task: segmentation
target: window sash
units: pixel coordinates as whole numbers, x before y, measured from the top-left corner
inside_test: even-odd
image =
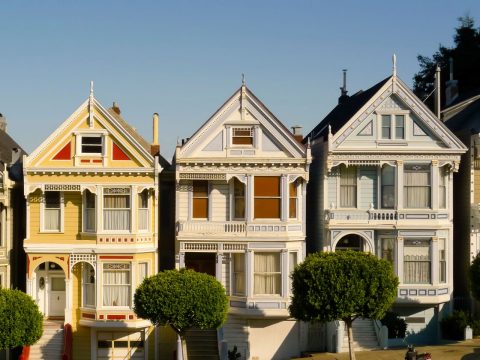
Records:
[[[200,181],[193,181],[193,204],[192,217],[197,218],[208,219],[208,208],[209,204],[208,193],[208,181],[198,180]]]
[[[234,178],[234,219],[244,219],[245,217],[245,185],[241,182],[238,179]]]
[[[446,283],[447,279],[446,254],[446,243],[445,239],[439,239],[438,241],[439,253],[439,282],[442,283]]]
[[[232,128],[232,144],[235,145],[253,145],[253,128]]]
[[[103,273],[103,306],[130,306],[131,302],[130,295],[131,290],[130,273],[130,266],[127,264],[104,264]]]
[[[395,169],[390,166],[384,166],[381,170],[381,207],[385,209],[390,209],[394,208],[395,204]]]
[[[357,169],[355,166],[349,167],[342,166],[340,169],[340,199],[339,203],[341,208],[356,208],[357,204]]]
[[[395,115],[395,138],[398,139],[405,139],[405,116],[403,115]]]
[[[102,136],[82,136],[81,139],[81,152],[84,154],[102,154],[103,150],[103,141]]]
[[[280,253],[254,253],[254,295],[281,295],[281,262]]]
[[[391,139],[391,119],[390,115],[382,115],[381,118],[381,125],[382,123],[381,129],[381,133],[382,139]]]
[[[405,208],[431,208],[431,183],[430,168],[426,169],[425,166],[419,166],[411,165],[406,167],[404,173],[404,204]]]
[[[95,199],[95,195],[89,191],[87,190],[85,194],[84,202],[85,206],[84,213],[84,231],[95,231],[96,225],[96,216]]]
[[[233,287],[232,291],[233,295],[242,296],[246,294],[245,271],[245,253],[233,253]]]
[[[131,219],[130,212],[130,195],[120,194],[115,195],[104,195],[103,225],[104,230],[130,230],[130,223]]]
[[[60,231],[61,217],[61,210],[59,209],[44,209],[44,230],[53,231]]]
[[[91,265],[87,263],[83,263],[83,301],[83,307],[95,307],[95,277],[93,269]]]
[[[281,216],[281,198],[280,177],[276,176],[269,177],[267,176],[256,176],[254,179],[254,218],[259,219],[279,219]]]
[[[289,218],[293,218],[293,219],[297,218],[297,204],[298,200],[297,195],[297,189],[298,183],[299,182],[295,181],[291,183],[289,183]]]
[[[405,240],[404,245],[404,284],[431,284],[431,256],[430,241],[420,240],[415,241],[413,240]]]
[[[446,181],[447,172],[445,167],[441,167],[440,169],[439,167],[439,208],[445,209],[447,206],[447,179]]]

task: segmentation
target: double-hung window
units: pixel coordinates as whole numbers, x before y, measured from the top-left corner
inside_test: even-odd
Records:
[[[385,209],[390,209],[394,208],[395,202],[395,169],[390,166],[386,165],[381,168],[381,207]]]
[[[393,115],[387,114],[389,115],[381,115],[381,139],[388,139],[405,140],[405,115]]]
[[[298,181],[294,181],[294,182],[289,183],[289,218],[293,219],[297,218],[297,210],[298,204],[297,206],[298,200],[298,190],[297,192],[298,186]]]
[[[83,288],[83,307],[95,307],[95,273],[93,268],[91,264],[86,263],[82,263],[83,283],[82,282]]]
[[[431,179],[430,164],[406,164],[404,167],[404,208],[431,208]]]
[[[103,306],[124,306],[122,307],[130,306],[131,302],[131,284],[130,263],[105,263],[103,266]]]
[[[345,166],[340,166],[340,199],[339,203],[341,208],[356,208],[357,204],[357,168],[354,166],[347,167]]]
[[[235,127],[233,128],[232,129],[232,145],[253,145],[253,140],[254,132],[252,127]]]
[[[232,291],[233,295],[241,296],[245,295],[245,253],[233,253],[233,287]]]
[[[103,197],[103,224],[104,230],[118,230],[125,231],[130,230],[131,212],[130,188],[105,188]]]
[[[201,180],[193,181],[193,206],[192,217],[194,218],[207,219],[208,217],[209,198],[208,193],[208,181]]]
[[[149,227],[149,205],[148,207],[149,200],[149,196],[147,188],[140,193],[138,195],[138,230],[143,231],[148,231]]]
[[[245,219],[245,185],[240,181],[236,178],[234,178],[233,186],[234,190],[234,211],[233,218],[236,219]]]
[[[101,135],[82,135],[81,138],[81,153],[84,154],[91,154],[95,155],[95,154],[99,155],[103,154],[103,136]]]
[[[404,284],[431,284],[431,240],[404,240]]]
[[[61,208],[61,203],[62,197],[60,191],[46,191],[44,194],[44,200],[43,229],[46,231],[61,231],[61,223],[62,219]]]
[[[254,295],[281,295],[281,260],[279,252],[258,252],[254,254]]]
[[[93,193],[86,189],[84,196],[84,221],[83,223],[85,232],[91,232],[95,231],[96,227],[96,197]]]
[[[259,219],[279,219],[281,214],[281,194],[280,177],[276,176],[256,176],[254,179],[254,218]]]
[[[380,238],[380,257],[385,260],[386,260],[392,264],[393,267],[394,263],[394,249],[395,239],[393,238],[389,238],[384,237]]]

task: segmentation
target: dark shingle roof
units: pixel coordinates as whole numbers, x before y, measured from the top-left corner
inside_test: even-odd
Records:
[[[108,110],[109,114],[113,116],[130,135],[144,148],[144,150],[150,153],[150,145],[132,126],[125,120],[124,120],[122,116],[116,112],[113,108],[109,108]]]
[[[12,149],[16,148],[21,152],[19,155],[20,160],[23,155],[27,153],[11,138],[9,134],[4,131],[0,130],[0,161],[7,164],[10,164],[12,160]]]
[[[480,132],[480,90],[475,94],[471,93],[469,98],[462,97],[464,103],[456,101],[455,104],[443,111],[445,124],[451,131],[456,132],[463,130],[471,130],[476,132]]]
[[[328,133],[328,126],[331,126],[332,133],[335,133],[343,127],[359,109],[363,107],[380,89],[391,77],[391,75],[383,80],[364,91],[360,91],[350,97],[340,104],[338,104],[313,130],[305,136],[304,143],[309,138],[313,140],[319,137],[324,136]]]

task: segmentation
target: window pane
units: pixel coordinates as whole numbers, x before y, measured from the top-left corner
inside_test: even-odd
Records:
[[[404,131],[405,125],[405,119],[404,115],[396,115],[395,118],[395,138],[398,139],[404,139],[405,137],[405,129]]]
[[[438,240],[439,254],[439,280],[442,284],[446,282],[446,254],[445,239],[440,239]]]
[[[382,139],[391,139],[391,120],[390,115],[382,115]]]
[[[430,208],[431,204],[430,185],[430,168],[426,165],[406,165],[404,175],[404,206],[407,208]]]
[[[53,277],[50,279],[51,283],[51,290],[54,291],[65,291],[65,279],[63,278]]]
[[[234,178],[234,218],[237,219],[244,219],[245,217],[245,185],[241,182],[238,179]]]
[[[446,167],[443,167],[439,168],[439,207],[442,208],[446,208],[447,202],[447,191],[446,180],[447,174]]]
[[[254,178],[254,218],[280,218],[281,210],[281,200],[280,196],[281,192],[280,187],[280,177],[263,177],[259,176]]]
[[[81,147],[82,153],[95,153],[99,154],[102,153],[102,137],[100,136],[82,136],[81,139]]]
[[[194,198],[193,201],[193,212],[192,214],[193,218],[208,218],[208,199],[204,198]]]
[[[356,208],[357,192],[357,169],[355,166],[351,167],[341,166],[340,169],[340,207],[349,208]]]
[[[424,240],[404,240],[404,283],[409,284],[431,284],[431,264],[430,241]]]
[[[232,144],[237,145],[253,145],[253,129],[251,128],[233,128],[232,131]]]
[[[390,166],[383,166],[381,172],[381,187],[382,205],[381,203],[382,208],[393,208],[395,204],[395,189],[394,185],[395,177],[395,169]]]
[[[254,196],[271,196],[275,197],[280,196],[280,177],[266,177],[256,176],[254,179]]]
[[[125,264],[104,264],[103,279],[103,306],[130,306],[130,269],[129,264]]]
[[[57,209],[60,208],[60,192],[56,191],[46,191],[44,195],[45,197],[45,208]]]
[[[280,253],[254,253],[254,295],[270,294],[281,295],[281,276],[280,257]]]
[[[208,195],[208,181],[194,181],[193,184],[193,193],[194,197],[207,197]]]
[[[233,256],[233,295],[245,295],[245,253],[234,253]]]
[[[298,183],[299,182],[295,181],[291,183],[289,183],[289,218],[297,218],[297,191]]]
[[[255,198],[254,210],[255,218],[263,218],[276,219],[280,218],[280,212],[281,200],[278,198],[269,199],[267,198]]]
[[[381,258],[388,261],[393,265],[394,259],[394,239],[392,238],[381,238]]]

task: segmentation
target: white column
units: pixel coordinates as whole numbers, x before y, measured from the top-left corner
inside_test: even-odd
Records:
[[[289,272],[288,265],[289,267],[288,250],[286,249],[282,249],[281,254],[281,268],[282,290],[282,297],[288,297],[289,283]]]
[[[225,286],[225,285],[222,281],[222,272],[223,254],[221,253],[217,253],[216,256],[216,279]]]
[[[181,268],[185,268],[185,254],[184,252],[180,252],[179,255],[179,266],[180,270]]]
[[[254,259],[253,260],[254,254],[252,250],[247,250],[245,257],[246,265],[245,269],[246,269],[245,273],[246,279],[246,295],[247,297],[251,297],[253,296],[253,292],[254,264],[253,265]]]
[[[397,189],[396,193],[397,203],[397,208],[398,210],[402,210],[404,208],[403,199],[404,174],[404,165],[402,160],[397,160],[396,173],[396,179]],[[403,247],[403,242],[402,244],[402,249]]]
[[[287,221],[289,217],[289,203],[288,205],[289,197],[289,192],[288,175],[282,173],[281,178],[281,220],[283,221]]]
[[[250,173],[249,175],[247,175],[246,197],[246,216],[247,222],[252,222],[254,217],[254,213],[253,209],[254,205],[254,194],[253,183],[254,185],[253,177]]]
[[[436,286],[439,282],[439,266],[438,241],[438,237],[432,237],[431,248],[431,283]]]
[[[65,297],[66,297],[65,301],[66,305],[64,317],[65,317],[64,322],[67,323],[72,323],[72,305],[73,307],[72,300],[73,296],[72,292],[73,290],[71,284],[72,286],[72,279],[71,281],[72,272],[70,272],[70,278],[65,277]]]
[[[138,203],[138,190],[137,186],[131,186],[131,213],[131,217],[130,232],[132,233],[136,233],[137,231],[137,223]]]
[[[97,190],[96,203],[97,206],[96,211],[96,219],[97,221],[96,226],[97,234],[99,231],[103,231],[103,187],[97,186]]]
[[[33,279],[29,279],[27,273],[26,286],[26,293],[32,297],[34,299],[36,298],[33,293]]]
[[[404,241],[403,237],[398,236],[400,237],[397,237],[396,246],[396,251],[397,257],[396,255],[397,261],[397,275],[401,284],[405,283],[404,282],[404,274],[403,276],[404,268],[403,264],[404,252]]]
[[[96,264],[95,281],[95,285],[96,291],[95,298],[96,308],[98,309],[102,307],[103,307],[103,300],[102,295],[103,295],[101,291],[102,289],[103,277],[103,268],[102,270],[103,263],[97,260]]]

